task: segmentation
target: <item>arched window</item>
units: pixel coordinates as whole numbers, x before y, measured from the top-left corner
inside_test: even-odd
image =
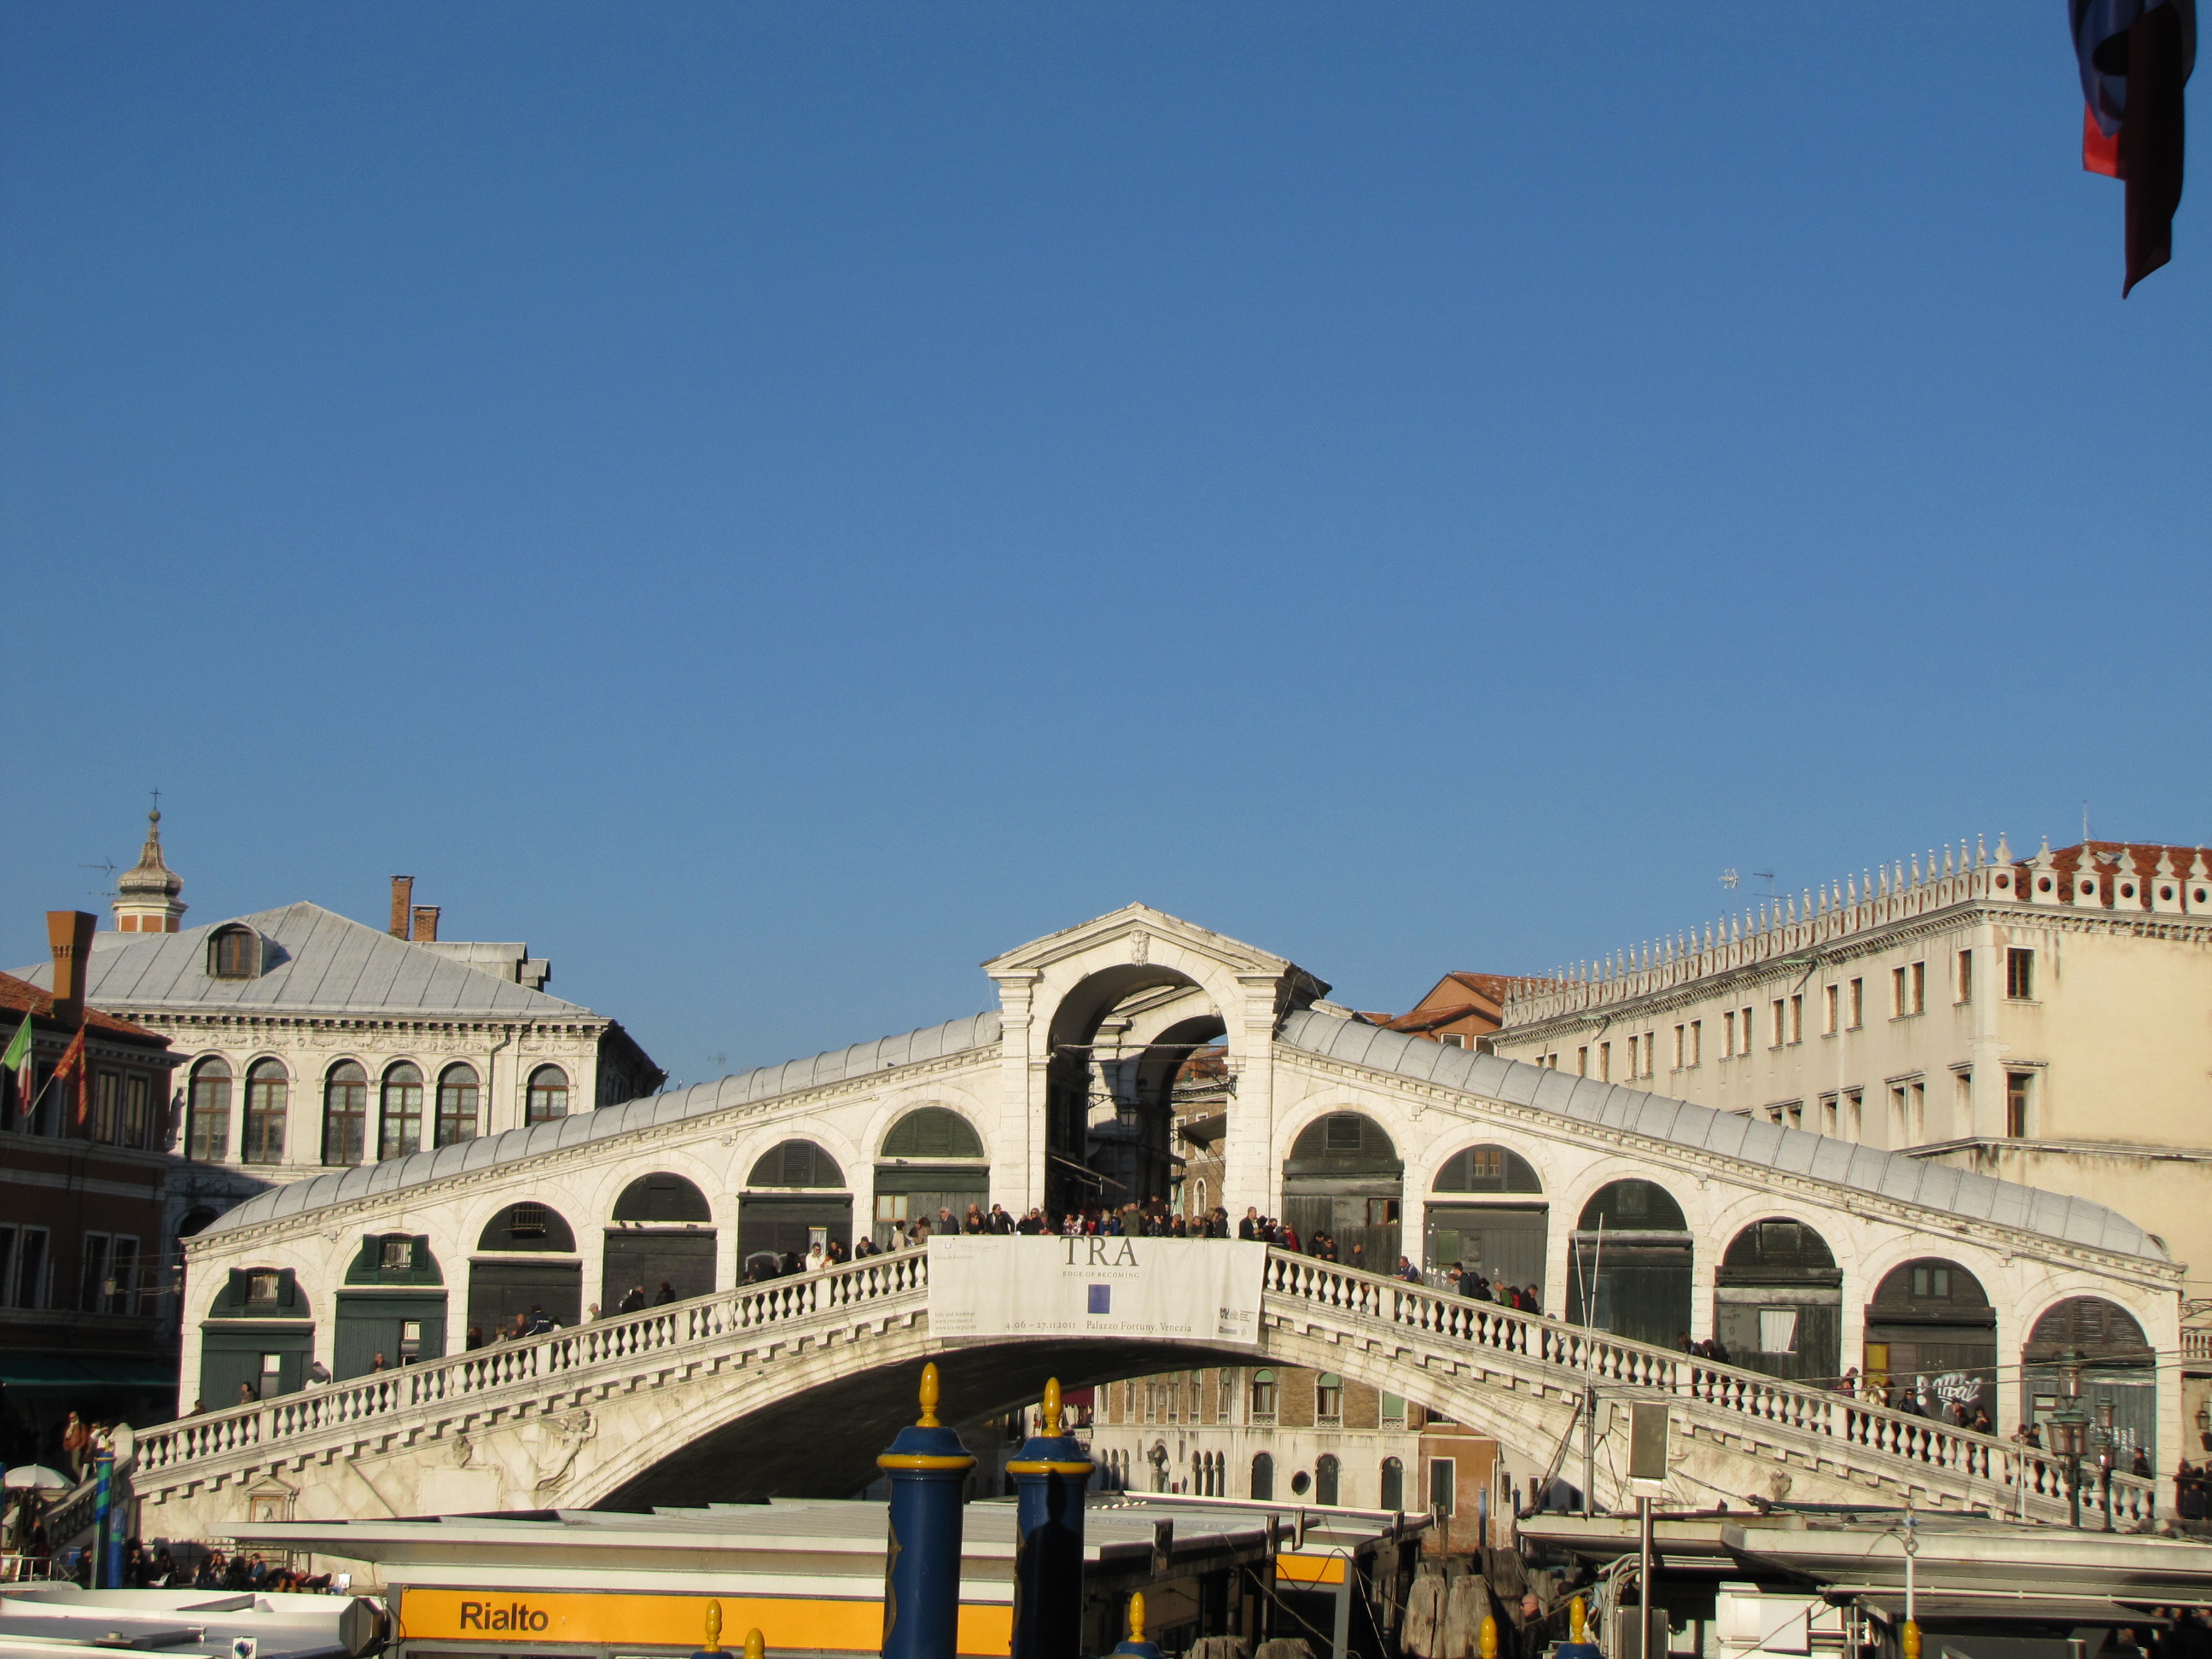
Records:
[[[201,1161],[222,1161],[227,1157],[229,1141],[233,1075],[228,1063],[220,1057],[210,1057],[198,1063],[191,1074],[189,1088],[186,1157]]]
[[[1396,1151],[1387,1131],[1372,1119],[1358,1112],[1345,1111],[1331,1114],[1308,1126],[1297,1138],[1290,1155],[1293,1161],[1338,1160],[1363,1168],[1370,1164],[1395,1164]]]
[[[1340,1468],[1339,1459],[1333,1454],[1324,1454],[1316,1460],[1315,1469],[1315,1493],[1316,1504],[1334,1506],[1340,1502]]]
[[[1255,1501],[1269,1501],[1274,1498],[1274,1468],[1273,1456],[1266,1452],[1260,1452],[1253,1457],[1250,1467],[1249,1485],[1249,1497]]]
[[[351,1165],[360,1164],[365,1156],[368,1110],[368,1079],[364,1067],[350,1060],[339,1062],[327,1073],[322,1161],[327,1165]]]
[[[564,1117],[568,1112],[569,1081],[565,1071],[556,1065],[544,1065],[535,1069],[529,1079],[525,1122],[536,1123]]]
[[[419,1067],[404,1060],[389,1067],[383,1079],[379,1158],[385,1160],[420,1152],[423,1101],[423,1078]]]
[[[550,1206],[531,1200],[511,1205],[494,1217],[481,1232],[477,1247],[479,1252],[574,1253],[577,1248],[573,1232],[565,1218]]]
[[[1341,1377],[1335,1374],[1324,1372],[1319,1375],[1316,1384],[1316,1410],[1317,1421],[1324,1425],[1341,1423],[1344,1390]]]
[[[1679,1203],[1663,1188],[1650,1181],[1632,1178],[1610,1182],[1594,1194],[1583,1209],[1580,1230],[1594,1232],[1602,1224],[1607,1231],[1686,1232],[1686,1221]]]
[[[1379,1507],[1384,1510],[1401,1511],[1404,1510],[1404,1468],[1401,1460],[1394,1456],[1383,1459],[1380,1469],[1380,1491]]]
[[[772,1147],[754,1164],[746,1184],[753,1188],[837,1188],[845,1185],[842,1170],[832,1156],[811,1140],[788,1139]]]
[[[665,1223],[705,1223],[712,1218],[707,1198],[696,1185],[678,1175],[658,1171],[630,1182],[617,1200],[613,1214],[614,1220]]]
[[[1484,1145],[1465,1149],[1446,1162],[1437,1176],[1433,1188],[1439,1192],[1497,1194],[1539,1194],[1543,1188],[1531,1165],[1522,1157],[1501,1146]]]
[[[1250,1386],[1250,1419],[1252,1422],[1271,1424],[1275,1420],[1278,1407],[1278,1383],[1274,1370],[1263,1369],[1254,1371]]]
[[[881,1154],[884,1158],[981,1158],[986,1155],[982,1143],[975,1128],[959,1114],[942,1107],[921,1107],[903,1115],[885,1136]]]
[[[447,1066],[441,1074],[438,1090],[438,1109],[435,1129],[435,1145],[441,1147],[474,1139],[478,1131],[479,1076],[472,1066],[462,1062]]]
[[[256,1061],[247,1073],[246,1111],[241,1158],[246,1164],[277,1164],[283,1160],[288,1097],[288,1075],[281,1062],[270,1057]]]

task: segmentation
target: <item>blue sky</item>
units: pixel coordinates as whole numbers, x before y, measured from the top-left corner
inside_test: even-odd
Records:
[[[555,960],[553,990],[617,1015],[687,1080],[975,1011],[985,956],[1137,898],[1295,957],[1360,1006],[1404,1008],[1444,969],[1538,969],[1718,915],[1723,869],[1771,870],[1790,890],[1963,834],[2077,839],[2084,798],[2099,836],[2207,841],[2208,240],[2201,184],[2177,222],[2177,261],[2121,302],[2120,188],[2078,171],[2079,100],[2059,5],[1973,7],[1917,41],[1870,8],[556,3],[15,5],[0,12],[0,665],[8,715],[4,960],[36,959],[45,908],[96,902],[99,860],[129,863],[155,784],[195,923],[306,897],[375,923],[391,872],[410,872],[453,938],[522,939]]]

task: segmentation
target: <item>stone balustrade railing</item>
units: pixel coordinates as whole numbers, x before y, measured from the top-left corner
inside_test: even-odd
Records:
[[[583,1382],[592,1372],[647,1369],[655,1358],[745,1333],[816,1322],[821,1316],[925,1297],[927,1254],[917,1250],[877,1257],[832,1271],[780,1279],[472,1351],[465,1354],[191,1418],[148,1431],[137,1442],[141,1486],[150,1487],[190,1478],[190,1468],[252,1451],[282,1456],[283,1447],[335,1431],[404,1431],[411,1421],[474,1398],[562,1379]]]
[[[1837,1445],[1838,1452],[1911,1484],[1929,1486],[1942,1474],[1964,1497],[1982,1487],[1992,1510],[2051,1519],[2069,1504],[2066,1464],[2046,1452],[1864,1401],[1544,1317],[1271,1250],[1266,1279],[1268,1297],[1426,1334],[1550,1370],[1559,1380],[1670,1395],[1689,1403],[1691,1421],[1726,1431],[1733,1423],[1749,1433],[1766,1425]],[[2155,1482],[2116,1472],[2112,1480],[2115,1524],[2132,1528],[2154,1517]],[[2102,1479],[2092,1466],[2083,1469],[2083,1510],[2092,1508],[2091,1484]]]
[[[1675,1398],[1691,1427],[1747,1437],[1785,1435],[1905,1486],[1941,1491],[1947,1504],[1984,1502],[1995,1511],[2052,1520],[2068,1502],[2065,1465],[2045,1453],[1854,1399],[1549,1319],[1271,1249],[1265,1269],[1263,1308],[1269,1316],[1325,1319],[1357,1337],[1360,1328],[1416,1334],[1453,1355],[1495,1356],[1503,1369],[1561,1386]],[[919,1312],[927,1304],[927,1254],[915,1249],[817,1273],[778,1279],[161,1425],[137,1437],[136,1482],[142,1492],[187,1481],[234,1462],[286,1455],[349,1437],[405,1433],[542,1386],[575,1387],[688,1362],[743,1336],[787,1329],[794,1339],[826,1322]],[[2115,1523],[2130,1528],[2152,1517],[2154,1483],[2118,1474],[2112,1479]]]

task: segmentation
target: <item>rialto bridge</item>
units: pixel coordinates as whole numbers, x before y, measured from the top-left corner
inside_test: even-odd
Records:
[[[963,1409],[980,1419],[1030,1401],[1046,1374],[1090,1382],[1188,1365],[1297,1364],[1332,1370],[1449,1413],[1540,1466],[1595,1382],[1602,1446],[1621,1401],[1674,1401],[1685,1501],[1722,1492],[2055,1513],[2057,1473],[1993,1439],[1849,1401],[1826,1386],[1849,1364],[1984,1401],[2008,1428],[2043,1389],[2056,1348],[2080,1346],[2136,1408],[2129,1431],[2147,1449],[2179,1447],[2179,1267],[2154,1238],[2111,1209],[1885,1152],[1378,1030],[1323,1000],[1328,988],[1289,962],[1143,907],[1131,907],[988,962],[1000,1007],[974,1018],[273,1189],[223,1216],[189,1245],[183,1419],[140,1437],[136,1483],[149,1536],[216,1533],[264,1500],[304,1517],[637,1503],[853,1489],[908,1406],[915,1364],[937,1357]],[[1547,1318],[1272,1254],[1256,1344],[1059,1339],[979,1344],[931,1335],[924,1253],[908,1250],[832,1273],[742,1285],[744,1260],[973,1202],[1012,1212],[1165,1195],[1175,1181],[1218,1180],[1206,1200],[1326,1228],[1384,1267],[1398,1254],[1481,1263],[1498,1279],[1540,1287]],[[1175,1152],[1177,1101],[1201,1052],[1217,1103],[1204,1178]],[[854,1467],[787,1462],[797,1422],[852,1424]],[[488,1346],[471,1337],[540,1308],[562,1330]],[[1676,1337],[1723,1337],[1732,1364],[1686,1359]],[[672,1304],[616,1315],[626,1292],[666,1285]]]

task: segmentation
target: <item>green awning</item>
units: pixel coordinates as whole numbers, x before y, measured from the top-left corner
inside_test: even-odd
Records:
[[[10,1389],[57,1391],[94,1389],[174,1392],[179,1385],[175,1363],[148,1358],[78,1358],[50,1354],[0,1354],[0,1384]]]

